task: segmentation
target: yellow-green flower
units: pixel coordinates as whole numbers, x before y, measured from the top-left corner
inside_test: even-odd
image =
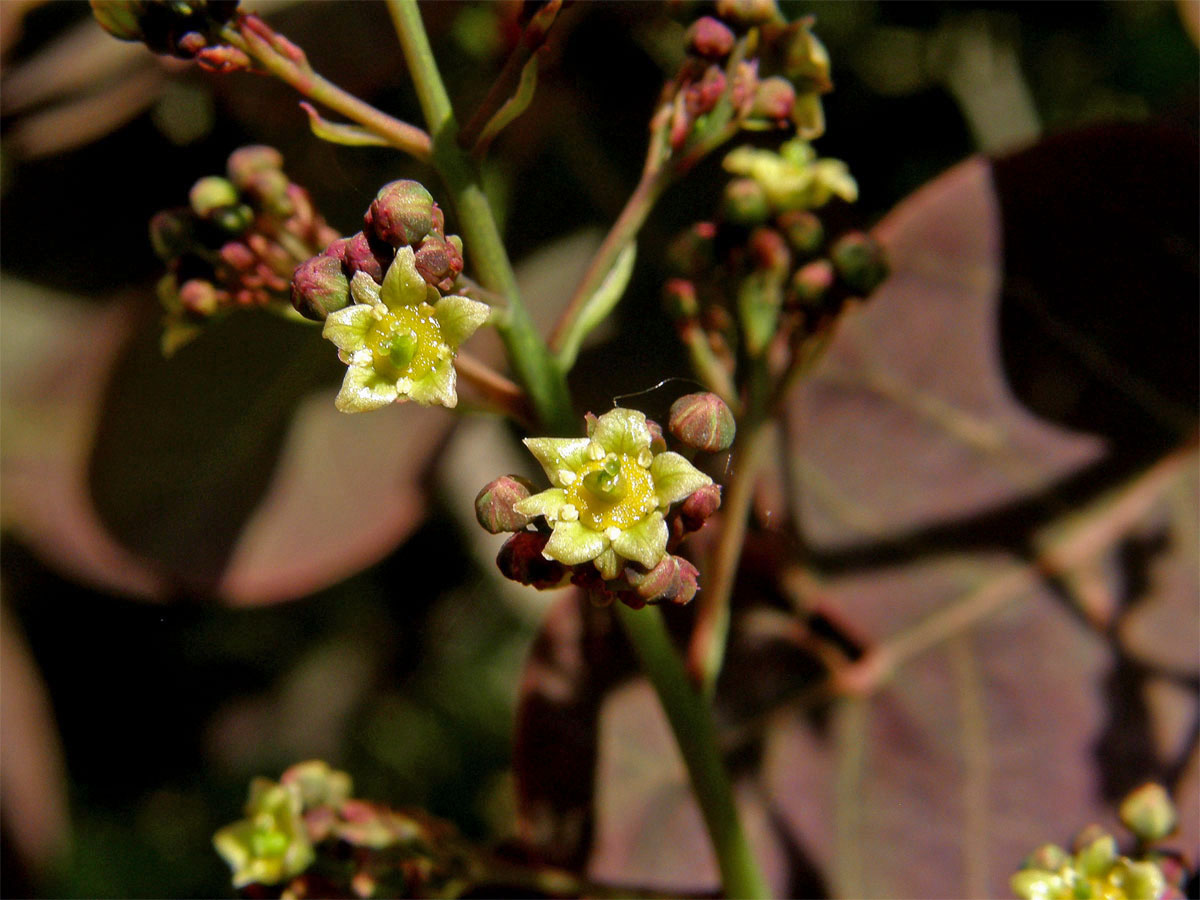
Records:
[[[213,837],[213,845],[233,870],[233,887],[238,888],[251,884],[278,884],[303,872],[316,858],[302,815],[302,801],[299,786],[283,785],[264,778],[257,778],[251,783],[250,796],[245,809],[247,818],[220,829]]]
[[[744,146],[731,151],[723,160],[725,171],[751,178],[763,188],[769,203],[775,213],[821,207],[836,195],[851,203],[857,199],[858,188],[845,163],[834,158],[818,158],[810,144],[803,140],[794,139],[782,145],[777,153],[771,150]]]
[[[1164,894],[1166,883],[1162,870],[1151,860],[1137,861],[1118,855],[1114,838],[1103,834],[1071,856],[1055,845],[1046,845],[1038,849],[1024,867],[1011,878],[1010,886],[1016,896],[1025,900],[1156,900]]]
[[[675,452],[652,452],[652,437],[644,413],[617,408],[589,422],[587,438],[530,438],[524,442],[541,464],[553,487],[515,503],[513,509],[526,516],[543,516],[553,529],[542,556],[572,566],[591,561],[605,579],[617,579],[628,559],[648,570],[657,565],[665,555],[669,531],[663,516],[668,508],[712,481]]]
[[[386,273],[381,288],[365,273],[357,272],[349,285],[355,303],[327,316],[322,334],[339,348],[339,356],[349,367],[335,403],[342,412],[363,412],[410,399],[424,405],[456,406],[456,373],[452,362],[458,347],[488,318],[489,307],[462,296],[440,296],[437,289],[427,284],[416,268],[413,248],[401,246]]]

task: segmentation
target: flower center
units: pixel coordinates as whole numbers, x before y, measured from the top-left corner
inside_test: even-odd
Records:
[[[637,523],[657,507],[657,499],[650,471],[630,455],[609,453],[604,459],[586,462],[577,473],[578,477],[567,489],[568,500],[578,510],[580,522],[592,530],[602,531],[614,526],[623,530]]]
[[[374,324],[366,338],[366,346],[371,350],[375,371],[385,377],[396,380],[403,378],[420,379],[450,354],[451,350],[443,338],[441,327],[431,305],[422,303],[414,306],[405,306],[392,310]]]

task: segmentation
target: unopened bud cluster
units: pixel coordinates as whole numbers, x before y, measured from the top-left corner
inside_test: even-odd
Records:
[[[352,797],[351,778],[320,761],[310,761],[291,766],[277,782],[264,778],[253,779],[243,819],[219,830],[213,837],[214,847],[231,869],[234,888],[253,896],[325,897],[443,896],[468,867],[467,847],[453,826],[418,810],[399,811]]]
[[[1121,804],[1120,813],[1123,824],[1132,831],[1137,841],[1136,852],[1122,856],[1114,836],[1098,825],[1088,826],[1078,833],[1069,852],[1056,844],[1044,844],[1027,857],[1020,870],[1013,875],[1010,886],[1017,897],[1031,900],[1174,900],[1185,896],[1183,889],[1189,876],[1187,864],[1180,854],[1151,846],[1174,830],[1176,818],[1175,809],[1164,789],[1157,784],[1147,784],[1128,795]]]
[[[812,32],[812,17],[788,24],[773,0],[725,0],[716,4],[715,11],[692,22],[685,33],[686,58],[678,73],[665,87],[659,108],[665,120],[656,119],[656,125],[665,125],[669,146],[677,151],[706,134],[711,120],[731,121],[748,130],[793,130],[804,139],[819,136],[825,128],[819,95],[831,90],[828,54]]]
[[[720,506],[720,488],[679,453],[669,451],[660,427],[637,410],[615,409],[598,417],[588,415],[586,438],[528,438],[525,443],[542,466],[552,487],[534,494],[530,483],[515,476],[504,476],[487,485],[476,498],[476,514],[481,525],[491,533],[516,532],[503,544],[496,562],[507,578],[544,590],[572,584],[585,588],[595,603],[608,604],[617,599],[636,609],[650,602],[688,603],[698,590],[698,572],[689,561],[673,552],[688,533],[698,530]],[[689,395],[672,410],[671,432],[693,448],[725,449],[733,442],[733,419],[724,403],[713,395]]]
[[[364,216],[364,228],[350,237],[334,240],[320,255],[306,261],[296,271],[292,287],[292,304],[305,317],[318,321],[351,303],[350,284],[356,273],[363,272],[381,287],[399,248],[411,248],[415,266],[422,279],[442,292],[450,291],[463,268],[462,243],[458,235],[446,235],[444,214],[427,189],[416,181],[401,180],[389,183],[380,189]]]
[[[200,323],[216,314],[242,307],[273,307],[286,309],[292,273],[300,262],[336,238],[336,233],[315,210],[307,192],[284,174],[281,154],[272,147],[257,145],[240,148],[230,155],[225,175],[200,178],[189,192],[189,206],[160,212],[150,222],[150,238],[156,254],[167,264],[168,274],[159,282],[158,295],[168,313],[163,348],[168,354],[198,332]]]
[[[213,46],[220,28],[233,18],[238,8],[238,0],[90,0],[94,18],[108,33],[121,40],[141,42],[154,52],[191,60]]]
[[[817,210],[835,198],[850,202],[857,198],[857,186],[841,161],[819,158],[806,142],[794,138],[775,151],[742,146],[726,155],[724,167],[734,175],[725,188],[717,218],[696,224],[677,237],[668,248],[668,261],[678,275],[664,285],[664,302],[686,342],[703,340],[718,363],[733,375],[740,349],[753,358],[774,352],[786,361],[804,339],[826,327],[852,297],[867,297],[888,274],[881,246],[865,232],[848,232],[831,241]]]

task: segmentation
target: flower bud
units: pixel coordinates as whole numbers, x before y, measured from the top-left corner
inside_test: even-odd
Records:
[[[683,396],[676,400],[670,408],[668,427],[671,433],[684,444],[695,449],[716,452],[728,449],[733,443],[736,432],[736,426],[732,412],[724,401],[717,395],[709,392],[701,392]]]
[[[809,256],[817,252],[824,240],[824,228],[819,217],[809,210],[791,210],[781,214],[777,219],[777,225],[783,232],[792,248],[801,256]]]
[[[406,245],[417,246],[432,229],[434,203],[431,194],[417,182],[409,180],[402,180],[389,183],[379,190],[364,220],[366,228],[374,233],[378,238],[394,247]]]
[[[714,264],[714,241],[717,229],[713,222],[701,222],[694,225],[671,241],[667,249],[667,262],[679,273],[693,277]]]
[[[1063,848],[1055,844],[1048,843],[1040,846],[1029,855],[1022,864],[1023,869],[1039,869],[1047,871],[1056,871],[1070,863],[1070,857]]]
[[[674,278],[667,281],[664,287],[664,303],[669,315],[677,319],[693,319],[699,314],[699,307],[695,287],[693,283],[685,279]]]
[[[345,308],[350,303],[349,282],[344,273],[340,262],[335,256],[314,256],[299,265],[293,274],[291,296],[292,305],[302,316],[315,321],[323,321],[329,313]]]
[[[792,299],[801,306],[812,307],[819,306],[821,302],[830,292],[836,279],[833,263],[826,259],[817,259],[803,266],[794,273],[790,283]]]
[[[528,480],[516,475],[506,475],[491,482],[480,491],[475,500],[475,511],[478,523],[491,534],[522,531],[529,523],[531,518],[513,510],[513,505],[521,500],[528,498],[534,491],[534,487]]]
[[[230,181],[239,189],[246,189],[255,175],[265,171],[282,171],[283,156],[276,148],[266,145],[249,145],[233,151],[227,159],[227,174]]]
[[[735,37],[732,31],[718,19],[710,16],[704,16],[692,23],[685,34],[685,41],[689,52],[708,59],[721,60],[728,56],[733,48]]]
[[[463,267],[463,262],[460,250],[451,240],[443,239],[435,234],[429,234],[421,243],[415,254],[415,265],[424,280],[444,291],[450,290]]]
[[[713,110],[725,92],[727,84],[727,79],[719,66],[713,65],[706,70],[702,79],[688,86],[685,92],[685,104],[688,115],[692,120]]]
[[[1123,824],[1143,843],[1151,843],[1159,840],[1171,833],[1176,823],[1176,811],[1165,789],[1159,784],[1147,783],[1127,795],[1121,803],[1119,809],[1119,815]]]
[[[158,212],[151,220],[149,227],[151,243],[156,254],[160,259],[166,262],[181,256],[190,249],[193,237],[192,220],[185,209]]]
[[[644,575],[638,575],[631,569],[627,571],[627,578],[633,584],[638,595],[646,601],[666,601],[681,605],[687,604],[695,595],[698,589],[699,572],[689,561],[679,556],[667,555],[652,569]]]
[[[782,17],[775,0],[717,0],[716,11],[719,17],[737,27],[748,28],[772,22],[779,22]]]
[[[679,510],[683,525],[687,531],[698,531],[705,523],[719,508],[721,504],[721,487],[715,483],[700,488],[694,492],[681,503]]]
[[[232,182],[220,176],[208,176],[198,180],[189,191],[189,202],[193,211],[202,218],[208,218],[221,209],[236,206],[240,201],[239,192]]]
[[[288,190],[290,182],[286,174],[279,170],[268,169],[254,173],[248,176],[242,188],[248,197],[263,210],[282,220],[291,215],[294,209]]]
[[[112,36],[124,41],[139,41],[144,38],[140,22],[147,4],[144,0],[91,0],[92,14],[98,24]]]
[[[1115,840],[1112,835],[1104,833],[1085,843],[1080,844],[1076,854],[1075,867],[1082,874],[1090,878],[1102,878],[1109,872],[1117,858],[1117,849]]]
[[[750,236],[747,246],[751,260],[756,268],[785,273],[791,268],[791,252],[782,234],[771,228],[761,227],[755,229]]]
[[[761,224],[770,216],[770,209],[765,191],[757,181],[751,178],[735,178],[727,183],[722,198],[722,213],[727,220],[735,224],[749,226]]]
[[[558,587],[567,581],[570,575],[570,569],[558,561],[547,559],[541,554],[549,539],[548,535],[535,532],[521,531],[509,538],[501,548],[497,557],[498,568],[508,579],[543,590]]]
[[[180,286],[178,293],[178,299],[184,310],[197,316],[206,317],[213,315],[218,309],[220,304],[219,292],[212,283],[202,279],[190,279]]]
[[[825,93],[833,89],[830,77],[830,60],[828,52],[822,43],[811,30],[812,17],[808,17],[792,25],[792,34],[785,53],[784,72],[800,93]]]
[[[372,243],[364,232],[357,232],[349,240],[344,250],[344,268],[347,276],[352,278],[354,273],[361,271],[366,273],[378,284],[382,284],[384,273],[391,263],[391,259],[389,255],[390,247]]]
[[[337,238],[329,243],[325,250],[319,255],[335,258],[341,263],[345,264],[346,256],[346,252],[350,242],[350,238]]]
[[[830,250],[830,256],[839,275],[849,288],[863,296],[869,295],[887,276],[888,268],[882,249],[874,239],[862,232],[851,232],[838,239]]]
[[[796,92],[791,83],[782,77],[770,77],[760,81],[757,86],[749,113],[751,119],[765,120],[781,127],[786,125],[791,116],[796,100]]]

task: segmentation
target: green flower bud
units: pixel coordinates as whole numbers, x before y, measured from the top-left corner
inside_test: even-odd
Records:
[[[1102,878],[1109,872],[1117,858],[1117,849],[1115,838],[1108,834],[1102,834],[1080,847],[1076,854],[1075,867],[1082,875],[1088,878]]]
[[[506,475],[491,482],[480,491],[475,500],[475,509],[477,520],[482,527],[491,534],[521,531],[530,523],[529,517],[515,511],[512,505],[527,498],[534,492],[532,483],[518,475]]]
[[[824,240],[824,228],[819,217],[807,210],[789,210],[777,217],[776,224],[783,232],[792,248],[802,257],[809,256],[817,252]]]
[[[276,148],[265,145],[250,145],[238,149],[231,153],[227,161],[227,172],[229,180],[239,189],[245,190],[252,180],[254,176],[262,172],[281,171],[283,164],[283,156]]]
[[[431,194],[417,182],[409,180],[402,180],[389,183],[380,189],[365,218],[365,229],[371,231],[381,240],[395,247],[406,245],[416,247],[432,229],[434,202]]]
[[[1160,784],[1146,783],[1126,796],[1119,807],[1119,815],[1123,824],[1143,843],[1152,843],[1161,839],[1171,833],[1176,823],[1176,811],[1165,789]]]
[[[721,60],[729,55],[735,42],[735,36],[729,28],[717,19],[710,16],[704,16],[692,23],[685,34],[685,42],[689,52],[708,59]]]
[[[672,435],[689,447],[709,452],[718,452],[728,449],[736,437],[736,425],[732,411],[720,397],[710,391],[685,395],[676,400],[670,408],[668,428]]]
[[[99,25],[111,35],[119,39],[129,41],[141,41],[143,37],[140,20],[145,11],[146,3],[141,0],[90,0],[93,16]]]
[[[747,226],[757,225],[765,222],[771,212],[766,193],[762,186],[752,178],[735,178],[727,183],[723,194],[721,208],[724,218],[735,224]]]
[[[345,308],[350,302],[349,282],[344,273],[340,261],[333,256],[314,256],[298,266],[293,275],[291,286],[291,301],[294,308],[303,316],[314,321],[324,321],[329,314]]]
[[[862,232],[850,232],[838,239],[831,248],[830,256],[839,275],[849,288],[862,296],[867,296],[887,277],[888,269],[882,248],[873,238]]]
[[[190,206],[195,213],[202,218],[207,218],[222,208],[237,206],[240,202],[240,195],[234,184],[229,180],[219,176],[208,176],[198,180],[191,189],[189,195]]]
[[[291,215],[294,207],[289,194],[290,179],[280,170],[266,169],[247,176],[243,189],[248,197],[260,208],[281,220]]]
[[[791,35],[785,52],[784,73],[792,81],[798,93],[825,93],[833,89],[830,77],[830,60],[828,52],[822,43],[811,30],[814,19],[809,16],[791,25]]]
[[[782,16],[775,0],[717,0],[716,11],[720,18],[738,27],[747,28],[782,20]]]
[[[817,259],[803,266],[793,274],[790,284],[792,299],[801,306],[817,307],[829,293],[836,280],[836,273],[832,262],[826,259]]]
[[[1071,863],[1070,855],[1061,847],[1055,844],[1044,844],[1032,852],[1026,859],[1022,867],[1028,869],[1040,869],[1050,871],[1056,871]]]

